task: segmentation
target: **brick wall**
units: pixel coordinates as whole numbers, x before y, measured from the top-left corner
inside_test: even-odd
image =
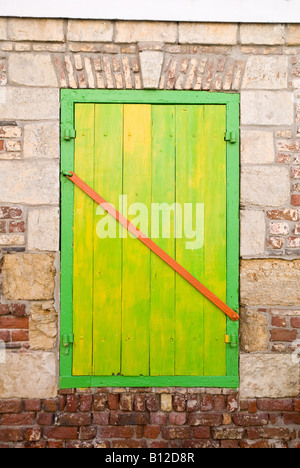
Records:
[[[169,389],[163,389],[158,393],[148,389],[140,390],[117,389],[113,392],[107,389],[91,390],[76,391],[72,390],[60,391],[58,397],[50,399],[0,400],[0,448],[146,448],[150,449],[169,448],[173,449],[184,448],[300,448],[299,434],[300,414],[300,398],[239,400],[238,392],[217,390],[207,392],[203,389],[192,390],[178,389],[171,393]]]
[[[5,342],[5,363],[0,363],[0,446],[74,446],[117,447],[126,446],[169,447],[234,446],[299,447],[299,390],[300,291],[300,25],[270,25],[54,20],[8,18],[0,21],[0,227],[1,288],[0,309],[0,344]],[[237,391],[211,389],[99,389],[64,392],[58,390],[59,339],[59,279],[60,267],[59,244],[59,88],[200,90],[215,92],[241,92],[241,301],[240,366],[241,388]]]

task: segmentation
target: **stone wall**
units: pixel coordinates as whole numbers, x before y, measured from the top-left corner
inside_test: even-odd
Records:
[[[259,25],[126,22],[0,18],[0,172],[2,180],[0,187],[0,238],[1,260],[0,343],[5,343],[5,362],[0,365],[0,439],[10,446],[16,444],[48,444],[58,440],[93,440],[92,445],[115,446],[114,440],[127,439],[121,443],[153,446],[156,442],[170,446],[195,446],[203,444],[230,445],[246,446],[251,444],[299,446],[299,361],[297,352],[300,334],[300,25]],[[163,397],[154,390],[124,390],[131,402],[156,400],[155,411],[146,405],[144,418],[137,417],[137,406],[117,406],[113,409],[122,413],[116,418],[109,403],[118,390],[98,390],[104,395],[103,412],[98,413],[98,407],[86,410],[89,416],[81,419],[82,409],[68,410],[68,398],[79,403],[83,398],[93,406],[98,389],[84,395],[79,391],[72,396],[58,395],[59,331],[59,156],[59,88],[203,90],[241,93],[241,355],[240,364],[241,385],[234,420],[225,409],[230,393],[215,390],[175,389],[173,397],[184,395],[185,404],[195,400],[196,422],[192,423],[188,407],[179,411],[174,407],[159,419]],[[218,418],[206,420],[202,399],[206,394]]]

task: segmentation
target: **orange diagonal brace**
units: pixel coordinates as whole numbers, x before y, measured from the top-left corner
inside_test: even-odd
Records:
[[[65,176],[70,180],[99,205],[103,205],[103,208],[123,226],[137,238],[154,253],[159,257],[175,271],[187,281],[196,289],[222,311],[234,321],[239,320],[239,315],[215,295],[178,263],[156,244],[131,223],[111,205],[107,202],[72,171]]]

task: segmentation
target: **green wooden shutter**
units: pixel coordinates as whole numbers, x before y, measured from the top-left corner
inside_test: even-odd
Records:
[[[73,291],[72,329],[74,337],[73,351],[71,355],[72,375],[78,379],[88,377],[99,385],[168,385],[200,385],[222,383],[226,387],[226,377],[232,376],[231,382],[235,381],[229,356],[234,359],[231,346],[225,343],[225,337],[233,328],[224,314],[147,248],[116,225],[116,237],[100,239],[97,233],[97,224],[103,217],[97,210],[96,204],[75,186],[74,190],[72,275]],[[203,246],[195,250],[187,249],[187,242],[192,242],[184,233],[182,238],[175,237],[175,224],[179,227],[180,209],[170,210],[170,238],[163,238],[162,233],[154,241],[224,302],[228,301],[228,220],[230,213],[228,206],[228,144],[224,138],[228,125],[228,104],[216,104],[98,103],[74,103],[74,118],[76,137],[74,148],[74,172],[119,210],[120,195],[127,195],[127,209],[135,203],[144,203],[148,208],[149,238],[159,227],[152,224],[158,219],[151,216],[151,207],[156,204],[180,205],[183,209],[183,228],[190,212],[184,210],[185,204],[202,204],[204,211]],[[125,213],[130,221],[135,217],[129,213]],[[191,227],[195,226],[195,208],[194,217]]]

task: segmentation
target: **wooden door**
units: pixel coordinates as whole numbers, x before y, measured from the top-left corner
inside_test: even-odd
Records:
[[[138,218],[137,203],[142,204],[148,209],[148,234],[156,243],[222,300],[226,302],[227,283],[226,258],[227,233],[226,152],[226,105],[93,104],[75,104],[75,121],[76,131],[74,171],[108,201],[135,223]],[[139,241],[133,238],[113,220],[107,222],[107,237],[99,234],[105,215],[88,196],[75,187],[74,199],[73,290],[73,376],[226,376],[226,316]],[[169,236],[163,231],[161,215],[169,207]],[[199,229],[194,240],[195,226]],[[202,226],[198,227],[199,215]]]

